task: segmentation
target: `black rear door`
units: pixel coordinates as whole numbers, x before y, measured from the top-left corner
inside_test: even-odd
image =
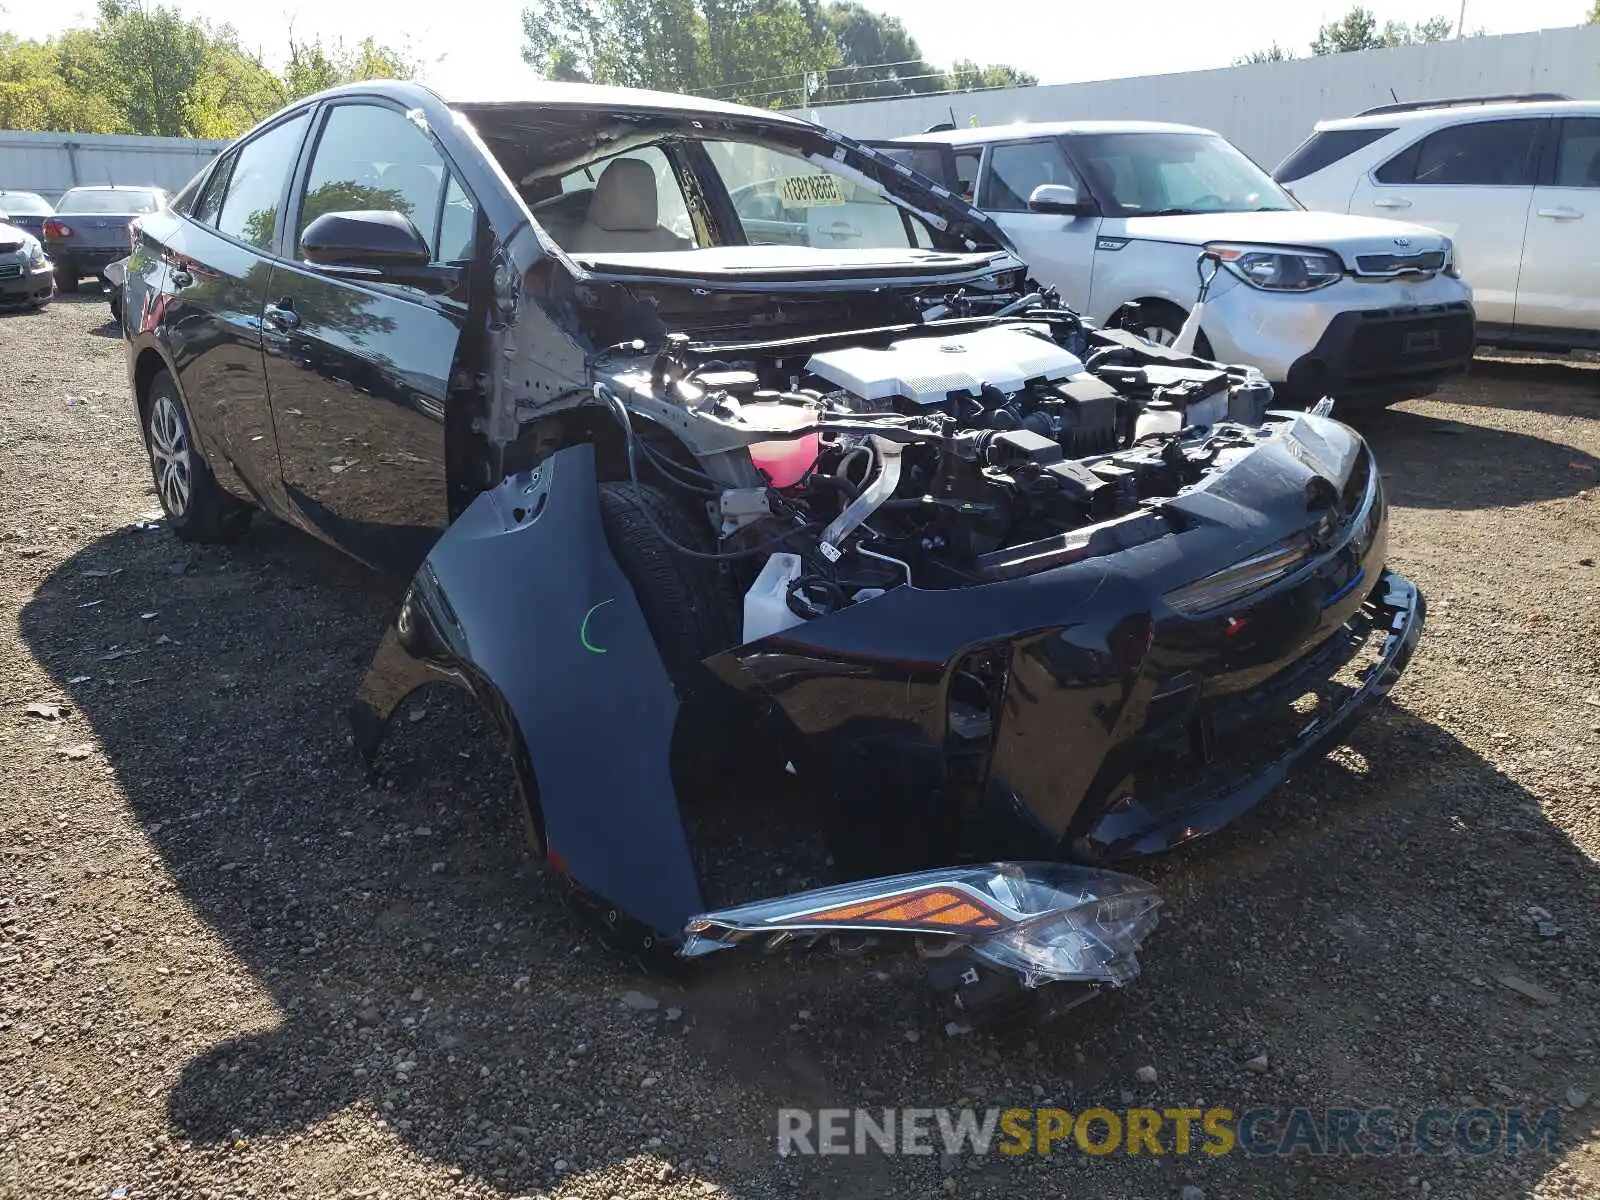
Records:
[[[169,228],[159,247],[166,269],[148,310],[139,314],[138,322],[158,326],[177,368],[179,384],[200,449],[223,486],[255,495],[269,508],[282,512],[280,475],[262,360],[261,317],[280,212],[311,117],[303,110],[278,121],[229,151],[217,164],[187,215],[170,223],[152,219],[147,229]]]
[[[377,568],[408,574],[416,569],[447,522],[444,408],[462,326],[476,208],[432,139],[396,105],[365,97],[327,104],[320,114],[313,147],[297,178],[281,259],[271,271],[263,322],[266,371],[286,493],[304,521],[327,539]],[[428,245],[434,263],[426,273],[380,273],[304,262],[299,237],[316,217],[336,210],[398,212],[409,218]]]

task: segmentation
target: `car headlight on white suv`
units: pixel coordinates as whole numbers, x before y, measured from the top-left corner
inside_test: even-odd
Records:
[[[1204,248],[1219,259],[1224,267],[1250,285],[1266,291],[1305,292],[1328,286],[1338,281],[1344,275],[1344,265],[1336,255],[1326,251],[1288,247],[1268,247],[1227,244],[1209,244]]]
[[[29,266],[35,268],[44,266],[47,261],[42,244],[36,239],[30,239],[26,251],[26,261]]]

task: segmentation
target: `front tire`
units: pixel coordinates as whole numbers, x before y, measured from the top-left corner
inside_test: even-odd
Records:
[[[221,489],[195,446],[188,419],[171,376],[162,371],[151,381],[144,408],[144,435],[158,496],[171,529],[182,540],[199,543],[226,543],[236,540],[247,530],[253,511]]]
[[[682,705],[674,742],[674,777],[688,796],[712,795],[725,785],[741,740],[735,731],[737,707],[728,690],[703,664],[703,660],[740,642],[739,619],[733,589],[715,561],[687,555],[670,543],[706,554],[714,549],[708,527],[660,488],[623,482],[600,484],[599,498],[602,523],[611,552],[631,585],[661,659]]]

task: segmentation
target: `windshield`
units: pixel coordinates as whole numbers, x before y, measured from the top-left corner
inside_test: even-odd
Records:
[[[1113,216],[1167,215],[1219,212],[1287,211],[1298,207],[1270,176],[1225,139],[1208,133],[1139,133],[1079,134],[1070,143],[1094,179],[1099,191],[1114,201]]]
[[[0,193],[0,213],[11,215],[50,215],[53,211],[48,203],[38,196],[30,193]]]
[[[758,141],[676,135],[638,144],[524,180],[523,193],[540,224],[569,254],[582,255],[696,250],[728,245],[780,245],[877,250],[933,247],[933,239],[923,223],[876,193],[871,186],[793,151]]]
[[[129,190],[72,189],[63,196],[57,211],[62,213],[136,215],[156,212],[159,207],[158,195],[152,191]]]

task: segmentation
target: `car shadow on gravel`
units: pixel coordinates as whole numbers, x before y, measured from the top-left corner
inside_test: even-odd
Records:
[[[217,1043],[206,1020],[227,1019],[196,974],[147,981],[186,1055],[164,1104],[174,1136],[214,1144],[296,1133],[351,1107],[421,1154],[509,1195],[592,1174],[594,1195],[629,1194],[675,1177],[718,1184],[732,1194],[929,1195],[958,1170],[961,1194],[1172,1194],[1185,1182],[1252,1194],[1366,1197],[1388,1191],[1393,1159],[1172,1156],[920,1158],[775,1156],[778,1108],[1194,1105],[1350,1107],[1552,1107],[1569,1084],[1595,1086],[1597,873],[1526,791],[1458,740],[1402,710],[1385,709],[1238,828],[1147,867],[1169,900],[1137,984],[1043,1025],[951,1038],[911,959],[755,958],[678,985],[639,977],[601,950],[568,913],[548,872],[528,867],[503,754],[465,698],[436,689],[410,701],[374,780],[351,748],[342,715],[391,612],[392,590],[310,539],[265,520],[234,549],[184,547],[157,524],[113,533],[58,566],[22,613],[22,633],[88,738],[99,743],[168,880],[277,1007],[276,1024]],[[1433,1180],[1434,1194],[1527,1195],[1551,1160],[1535,1155],[1411,1159],[1401,1171]],[[1561,1116],[1566,1145],[1595,1127],[1593,1109]],[[1133,1082],[1143,1064],[1159,1064],[1159,1084]]]
[[[1357,414],[1353,422],[1370,443],[1381,465],[1389,501],[1414,508],[1462,510],[1515,506],[1568,497],[1600,484],[1600,458],[1566,445],[1507,430],[1452,421],[1425,410],[1395,409]],[[1490,404],[1469,399],[1464,388],[1450,394],[1450,403]],[[1553,411],[1564,402],[1545,400],[1536,406],[1541,411]],[[1600,403],[1590,400],[1590,410],[1600,408]]]

